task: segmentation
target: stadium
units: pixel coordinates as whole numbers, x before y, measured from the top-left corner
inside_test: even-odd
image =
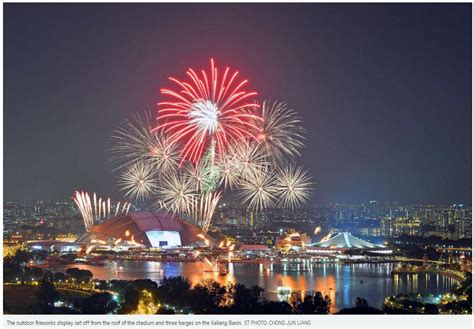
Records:
[[[105,246],[139,247],[152,248],[171,248],[181,246],[203,246],[208,245],[210,240],[203,232],[200,228],[176,216],[160,211],[145,211],[141,212],[130,212],[103,221],[91,227],[77,242],[78,244],[85,245],[101,244]]]
[[[387,254],[392,253],[392,250],[387,248],[382,245],[378,245],[361,239],[355,236],[348,232],[341,232],[327,240],[307,245],[307,250],[310,252],[329,253],[342,252],[346,253],[352,251],[366,253]]]

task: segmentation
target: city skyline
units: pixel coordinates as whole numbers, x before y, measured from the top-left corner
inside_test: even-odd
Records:
[[[471,14],[469,5],[349,5],[342,7],[331,5],[272,5],[271,10],[265,5],[187,5],[142,5],[131,7],[127,5],[27,5],[5,5],[5,77],[5,175],[4,200],[68,200],[75,190],[95,191],[115,199],[123,199],[108,161],[111,135],[121,119],[134,113],[156,109],[155,104],[160,100],[159,89],[172,72],[182,72],[189,67],[205,68],[211,55],[223,64],[239,69],[258,90],[261,98],[283,97],[301,116],[308,135],[302,161],[316,181],[314,200],[320,202],[359,203],[370,200],[398,200],[402,203],[442,204],[471,203],[471,123],[470,30]],[[199,35],[206,35],[208,41],[198,42],[168,26],[178,17]],[[122,19],[123,25],[115,29],[108,28],[109,20]],[[195,17],[191,12],[198,6],[203,10],[205,17]],[[276,25],[274,21],[287,21],[289,29]],[[214,23],[208,17],[219,17]],[[307,27],[301,30],[298,21]]]

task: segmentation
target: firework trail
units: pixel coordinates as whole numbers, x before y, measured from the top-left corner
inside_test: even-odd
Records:
[[[111,202],[109,197],[106,201],[102,201],[102,198],[97,199],[96,193],[93,194],[92,200],[90,196],[87,192],[83,192],[76,191],[72,198],[77,206],[80,212],[83,219],[86,231],[90,231],[90,230],[95,224],[95,223],[111,217],[113,210],[113,206]],[[129,212],[130,204],[126,202],[122,204],[122,208],[120,211],[120,201],[116,206],[115,215],[120,214],[126,215]]]
[[[332,232],[329,232],[328,234],[323,237],[320,241],[321,242],[322,242],[326,241],[330,239],[332,235]]]
[[[247,84],[248,80],[240,80],[238,76],[239,72],[232,72],[228,66],[220,75],[211,58],[210,74],[203,70],[200,75],[192,69],[187,69],[187,81],[180,81],[174,78],[168,78],[177,85],[178,90],[174,91],[170,89],[161,89],[161,93],[168,99],[158,103],[158,125],[153,131],[162,131],[169,137],[172,144],[180,143],[183,145],[181,151],[182,161],[187,160],[197,163],[208,148],[216,148],[218,153],[224,153],[230,141],[250,139],[256,139],[259,129],[256,124],[261,119],[254,113],[259,105],[249,99],[253,98],[258,93],[244,91],[243,87]]]
[[[191,207],[191,211],[188,215],[193,218],[197,225],[202,228],[203,232],[207,232],[209,228],[215,209],[221,197],[221,192],[212,192],[206,193],[196,197],[193,201],[193,207]]]
[[[316,235],[321,232],[321,226],[317,226],[316,228],[315,226],[314,233],[312,234]]]

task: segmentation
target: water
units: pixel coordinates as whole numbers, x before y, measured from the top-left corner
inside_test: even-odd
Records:
[[[125,261],[123,262],[108,262],[105,266],[83,265],[74,265],[68,266],[90,270],[96,279],[108,280],[117,279],[127,280],[142,279],[150,279],[157,282],[165,276],[169,277],[180,275],[186,277],[194,284],[206,279],[213,279],[223,284],[228,282],[241,283],[247,286],[257,285],[264,288],[268,299],[278,300],[276,291],[279,286],[289,287],[294,291],[320,291],[331,298],[333,310],[349,307],[353,307],[357,297],[365,298],[371,306],[380,308],[386,296],[402,293],[418,292],[422,294],[432,294],[436,295],[448,292],[457,281],[451,278],[440,275],[430,274],[391,275],[394,264],[358,264],[344,265],[331,263],[323,264],[306,263],[302,264],[272,264],[268,265],[258,264],[229,264],[229,273],[224,276],[214,272],[208,272],[209,266],[205,263],[198,262],[180,263]],[[65,271],[66,267],[52,269],[56,271]]]

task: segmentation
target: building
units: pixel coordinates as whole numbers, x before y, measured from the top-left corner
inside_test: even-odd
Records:
[[[203,246],[208,245],[210,240],[203,232],[200,228],[176,216],[161,211],[155,212],[144,211],[142,212],[130,212],[126,215],[121,215],[104,221],[92,227],[89,232],[82,236],[78,242],[82,244],[122,245],[146,247],[147,248],[167,248],[181,246]]]
[[[80,245],[76,243],[56,240],[40,240],[36,241],[28,241],[26,244],[26,248],[31,251],[39,251],[39,250],[51,252],[72,253],[76,252],[80,250]]]
[[[416,217],[397,217],[394,221],[394,229],[395,233],[394,236],[400,236],[405,234],[411,236],[421,236],[422,232],[421,228],[422,224],[420,219]]]
[[[277,237],[275,243],[276,248],[282,250],[293,250],[297,251],[304,250],[306,246],[311,242],[311,238],[305,233],[299,233],[294,231],[285,234],[285,235]]]
[[[359,257],[365,257],[361,255],[372,255],[376,254],[385,256],[392,253],[392,250],[382,245],[378,245],[361,239],[354,236],[348,232],[342,232],[327,240],[311,244],[307,246],[307,251],[316,254],[344,254],[349,255],[355,253],[359,255]]]
[[[377,245],[367,241],[361,239],[354,236],[348,232],[342,232],[344,233],[339,233],[333,237],[325,241],[318,242],[310,245],[312,247],[324,248],[337,249],[385,249],[385,246]]]

